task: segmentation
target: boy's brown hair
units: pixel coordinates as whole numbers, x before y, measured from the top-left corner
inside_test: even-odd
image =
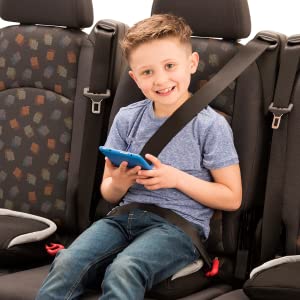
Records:
[[[173,37],[178,38],[181,43],[185,44],[191,48],[191,37],[192,31],[190,27],[183,18],[174,15],[168,14],[156,14],[135,24],[134,26],[129,29],[121,44],[124,53],[127,60],[130,58],[130,53],[140,45],[144,43],[163,38],[169,37]]]

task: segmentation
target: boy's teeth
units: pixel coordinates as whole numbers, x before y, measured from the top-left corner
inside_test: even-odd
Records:
[[[172,88],[167,88],[163,90],[158,91],[161,93],[165,93],[170,91],[171,89]]]

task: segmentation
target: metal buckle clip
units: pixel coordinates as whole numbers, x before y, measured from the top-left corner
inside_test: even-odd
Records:
[[[281,119],[281,118],[283,115],[288,113],[291,112],[292,108],[293,108],[293,104],[291,102],[287,108],[282,108],[276,107],[274,106],[274,102],[272,102],[269,107],[269,111],[273,113],[272,129],[278,129],[280,125]]]
[[[97,94],[89,92],[89,88],[87,87],[85,88],[84,89],[83,94],[92,101],[92,113],[96,114],[100,114],[101,112],[101,104],[102,100],[109,98],[111,95],[111,93],[109,89],[107,89],[105,94]]]

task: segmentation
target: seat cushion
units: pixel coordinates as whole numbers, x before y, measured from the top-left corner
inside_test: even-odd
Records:
[[[238,289],[240,290],[237,290],[227,293],[216,298],[213,299],[215,300],[250,300],[245,294],[242,289]]]
[[[0,277],[0,283],[1,299],[10,300],[32,300],[36,298],[37,293],[48,273],[50,265],[46,265],[40,267],[19,272],[4,275]],[[87,300],[97,300],[99,297],[99,293],[93,291],[89,291],[80,299]],[[149,297],[147,300],[151,300]]]

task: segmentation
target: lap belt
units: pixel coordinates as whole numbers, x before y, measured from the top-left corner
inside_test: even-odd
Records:
[[[125,214],[126,213],[133,209],[138,209],[150,212],[155,214],[163,218],[172,224],[178,227],[188,235],[199,252],[202,258],[210,270],[212,267],[212,261],[207,252],[201,240],[201,237],[196,227],[195,227],[188,221],[182,217],[171,210],[157,206],[152,204],[136,203],[131,203],[124,205],[115,207],[113,210],[108,213],[108,216]]]

